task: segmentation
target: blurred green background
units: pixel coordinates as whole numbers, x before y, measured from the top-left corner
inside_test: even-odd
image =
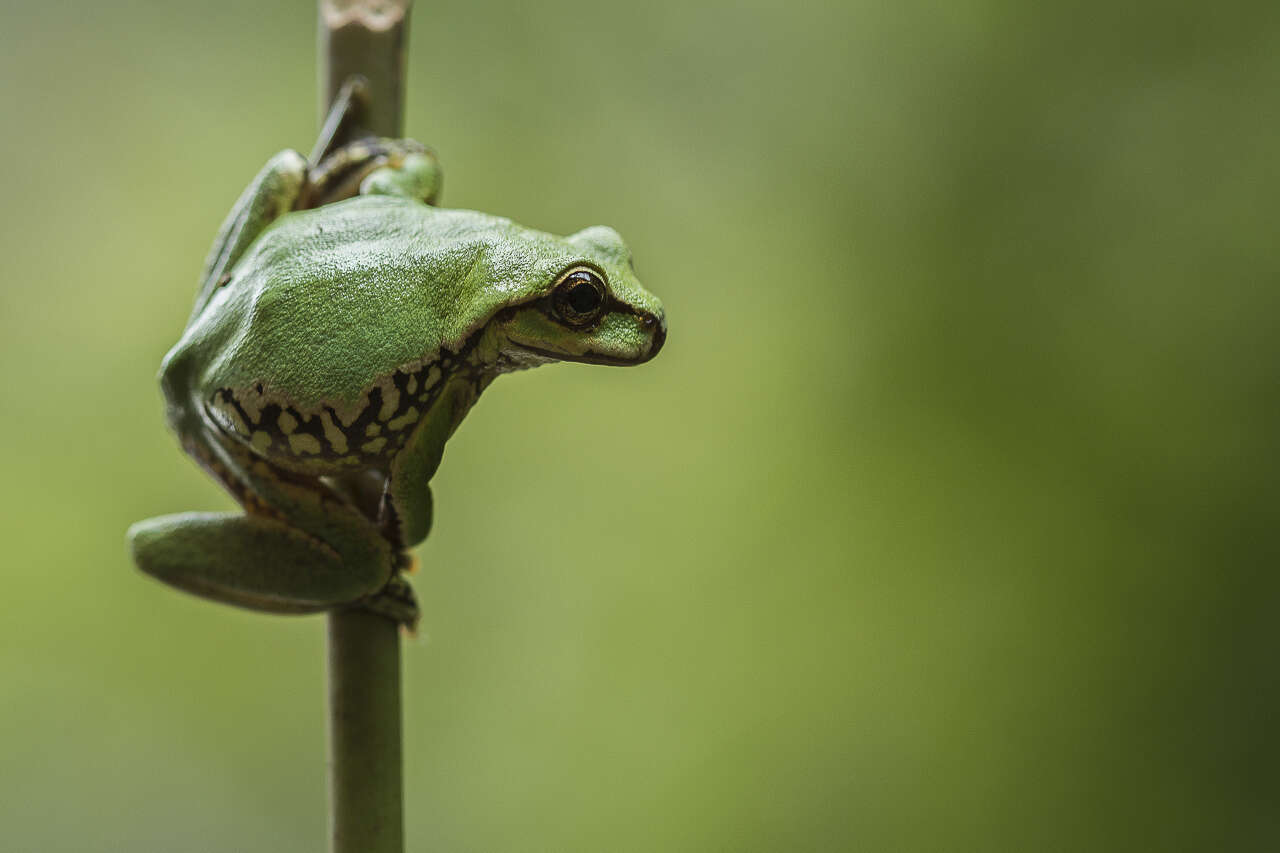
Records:
[[[632,372],[564,365],[500,380],[454,438],[436,481],[437,529],[420,552],[424,637],[405,647],[406,798],[410,849],[455,851],[1112,850],[1273,850],[1280,846],[1279,623],[1280,262],[1273,219],[1280,182],[1280,7],[1275,4],[940,2],[472,3],[420,2],[412,23],[407,131],[437,148],[446,167],[445,201],[561,233],[608,222],[628,237],[645,283],[666,301],[672,333],[660,359]],[[218,223],[252,173],[278,148],[311,146],[316,118],[313,5],[230,2],[7,4],[1,9],[0,408],[6,577],[0,601],[0,848],[17,851],[317,851],[325,839],[323,620],[259,616],[183,597],[135,573],[123,544],[126,525],[148,515],[231,506],[166,433],[154,372],[188,314],[199,266]]]

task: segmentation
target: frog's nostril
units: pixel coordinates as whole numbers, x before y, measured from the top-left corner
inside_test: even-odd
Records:
[[[666,330],[665,325],[659,325],[655,330],[646,360],[651,359],[656,356],[663,346],[666,338]],[[649,317],[646,326],[654,325],[657,322],[655,318]]]

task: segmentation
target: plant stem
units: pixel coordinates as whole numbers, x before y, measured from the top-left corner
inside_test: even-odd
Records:
[[[403,831],[400,659],[399,627],[394,621],[365,610],[351,609],[332,612],[328,617],[329,701],[329,746],[330,850],[334,853],[400,853],[404,850]]]
[[[328,619],[330,853],[403,853],[403,778],[399,625],[394,621],[358,608],[330,612]],[[322,118],[345,80],[354,74],[365,77],[368,96],[355,124],[343,132],[349,139],[369,134],[390,137],[401,137],[408,11],[411,0],[319,0],[320,93]]]
[[[340,88],[351,76],[360,75],[367,81],[369,94],[364,117],[357,131],[347,135],[352,139],[369,134],[387,137],[402,137],[408,16],[412,0],[320,0],[319,42],[320,68],[320,116],[322,121]]]

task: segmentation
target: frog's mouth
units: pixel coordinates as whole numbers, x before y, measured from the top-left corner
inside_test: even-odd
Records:
[[[665,322],[652,315],[636,313],[635,317],[640,321],[641,328],[649,332],[649,343],[642,353],[634,356],[612,353],[591,349],[591,342],[587,340],[587,349],[581,353],[553,350],[524,343],[518,344],[521,349],[535,356],[560,361],[613,366],[629,366],[643,364],[654,358],[662,348],[665,342],[667,332]]]

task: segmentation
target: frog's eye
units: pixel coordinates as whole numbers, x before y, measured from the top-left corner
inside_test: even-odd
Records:
[[[555,287],[552,298],[552,306],[558,318],[569,325],[576,326],[589,324],[596,319],[605,303],[605,285],[599,274],[588,268],[578,267],[565,274]]]

